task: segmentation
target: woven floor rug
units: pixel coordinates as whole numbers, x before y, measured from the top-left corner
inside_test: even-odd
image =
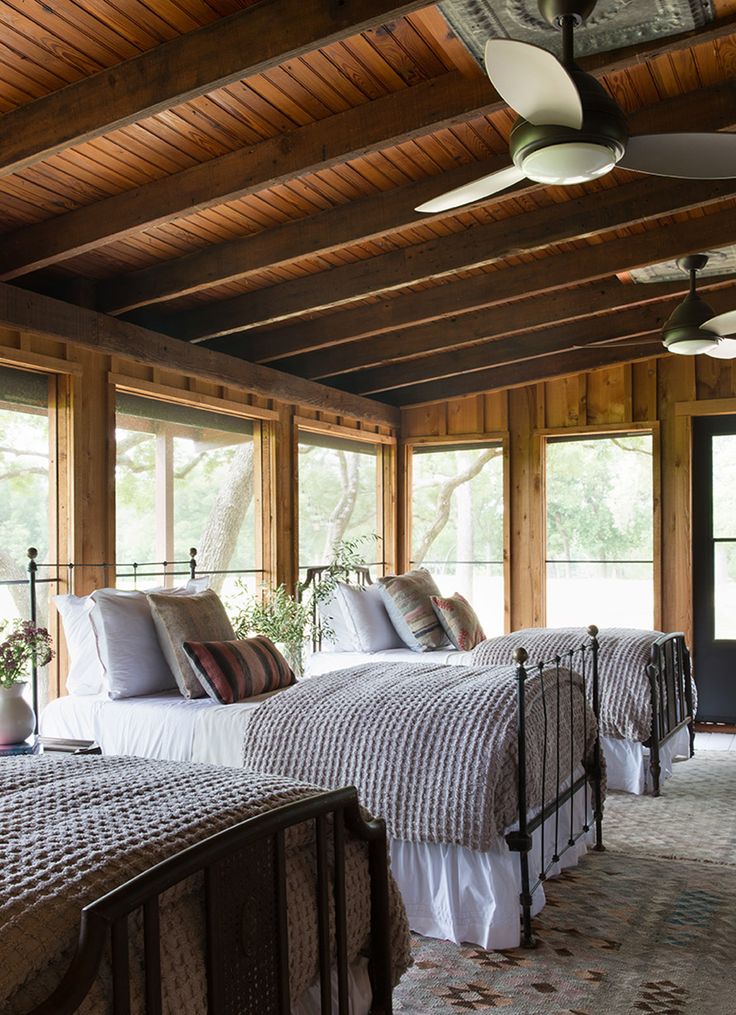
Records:
[[[605,808],[605,836],[608,847],[641,856],[668,857],[722,864],[736,865],[736,752],[701,752],[691,759],[676,763],[672,777],[665,784],[662,797],[634,796],[618,793],[609,795]]]
[[[736,873],[723,864],[734,863],[734,796],[725,804],[723,781],[734,787],[736,756],[710,753],[679,768],[661,799],[648,801],[622,796],[608,801],[608,852],[586,856],[579,866],[546,886],[547,906],[535,922],[537,949],[492,952],[414,937],[414,967],[405,975],[395,994],[395,1011],[418,1014],[503,1010],[509,1015],[731,1015],[736,1011]],[[659,850],[695,859],[667,860],[655,858]],[[646,824],[657,818],[659,832],[653,837]]]

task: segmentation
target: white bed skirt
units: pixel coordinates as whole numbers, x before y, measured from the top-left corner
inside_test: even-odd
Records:
[[[390,840],[392,871],[404,900],[411,929],[425,936],[475,944],[487,950],[518,948],[521,939],[519,897],[521,889],[520,861],[518,853],[510,851],[504,839],[499,839],[488,852],[478,852],[460,846]],[[583,826],[585,812],[584,793],[581,788],[560,810],[560,849],[566,844],[570,826],[570,808],[573,807],[573,825],[576,831]],[[548,874],[551,878],[567,867],[575,866],[595,839],[592,826],[590,831],[564,853]],[[533,833],[533,848],[530,854],[530,880],[534,884],[541,868],[541,827]],[[553,815],[544,824],[546,862],[554,855],[554,836],[555,820]],[[540,886],[534,894],[532,912],[535,916],[545,905],[544,887]],[[588,806],[591,807],[591,791],[588,787]]]
[[[601,744],[606,764],[607,787],[611,790],[617,790],[639,795],[652,792],[652,781],[649,749],[638,742],[601,737]],[[660,784],[672,775],[674,760],[678,757],[688,758],[690,754],[690,743],[689,730],[685,726],[660,748]]]
[[[348,967],[348,1004],[349,1015],[369,1015],[372,1001],[372,991],[368,967],[368,959],[361,958]],[[318,981],[303,993],[299,999],[291,1008],[291,1015],[321,1015],[320,985]],[[333,969],[331,980],[332,992],[332,1015],[338,1015],[338,988],[336,970]]]

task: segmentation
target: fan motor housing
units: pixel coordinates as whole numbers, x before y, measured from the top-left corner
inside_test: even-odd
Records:
[[[718,344],[718,336],[701,326],[714,316],[712,307],[696,292],[692,290],[672,313],[663,327],[663,344],[671,351],[697,352]],[[696,350],[695,345],[701,346]]]
[[[574,65],[566,67],[579,92],[583,110],[583,121],[581,130],[555,124],[534,125],[521,117],[516,121],[509,138],[510,153],[514,163],[521,168],[528,157],[549,147],[573,143],[592,145],[610,149],[614,164],[622,157],[629,136],[625,115],[596,79]]]

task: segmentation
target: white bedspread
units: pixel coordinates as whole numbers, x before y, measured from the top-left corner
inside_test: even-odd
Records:
[[[42,712],[39,731],[46,736],[97,741],[105,754],[124,754],[167,760],[200,762],[242,768],[242,747],[248,720],[254,709],[278,691],[258,696],[241,703],[221,706],[210,698],[186,699],[177,691],[114,701],[105,696],[69,696],[53,700]]]

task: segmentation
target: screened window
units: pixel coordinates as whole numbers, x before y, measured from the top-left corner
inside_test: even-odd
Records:
[[[504,631],[504,466],[502,445],[485,443],[476,445],[415,446],[412,450],[411,478],[411,566],[425,566],[434,576],[441,591],[449,595],[459,591],[473,605],[488,637]]]
[[[732,433],[712,436],[712,518],[714,570],[715,639],[736,639],[735,609],[736,605],[736,437]]]
[[[357,440],[299,430],[298,439],[299,573],[308,567],[326,564],[332,560],[336,546],[342,542],[362,539],[363,558],[375,573],[382,574],[383,556],[383,514],[381,476],[382,446]]]
[[[48,563],[51,559],[50,534],[52,530],[52,497],[56,488],[56,475],[50,451],[51,429],[49,415],[49,379],[44,375],[0,367],[0,622],[29,617],[29,598],[27,582],[27,549],[31,546],[38,548],[38,562]],[[37,619],[41,626],[49,626],[48,586],[39,586]],[[39,693],[41,704],[46,702],[48,694],[48,674],[44,671],[39,674]],[[39,577],[48,577],[48,570],[39,572]]]
[[[653,627],[653,445],[651,433],[548,439],[546,451],[547,586],[547,622],[549,626],[588,625],[649,628]]]
[[[240,573],[213,579],[213,587],[226,592],[232,589],[237,576],[254,589],[259,581],[261,527],[256,511],[255,424],[242,418],[123,393],[118,393],[116,411],[116,551],[120,585],[132,584],[129,565],[189,560],[189,547],[197,547],[198,571],[231,571]]]

